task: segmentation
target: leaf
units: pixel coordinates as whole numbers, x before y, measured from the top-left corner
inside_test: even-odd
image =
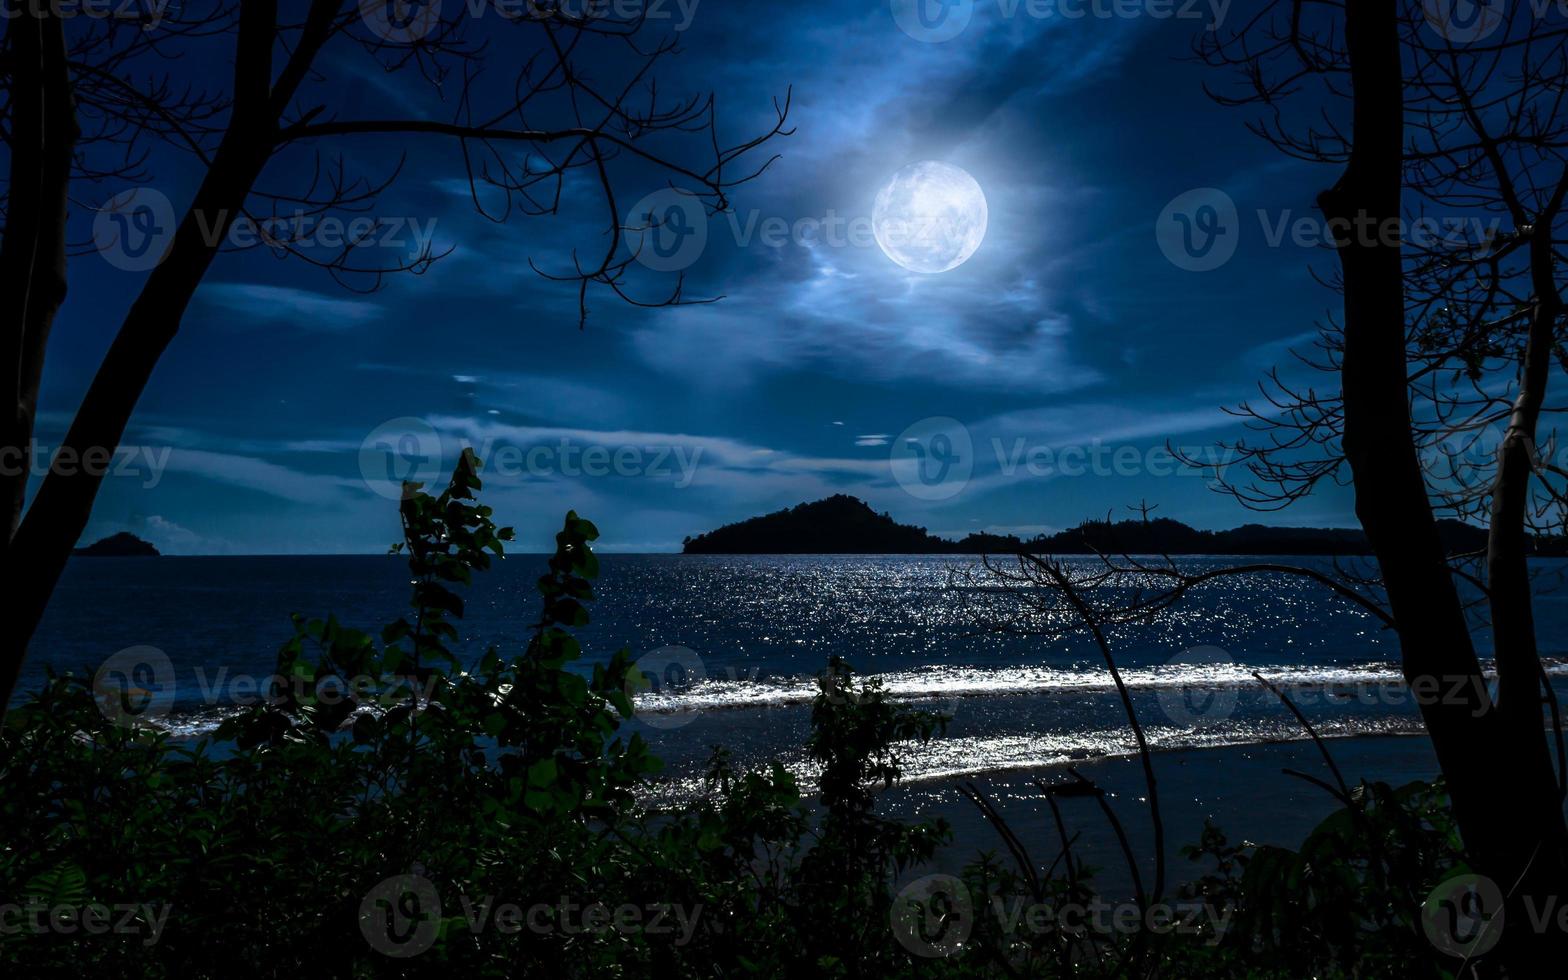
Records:
[[[24,889],[25,894],[35,903],[52,908],[59,905],[79,906],[87,903],[86,877],[81,868],[68,860],[30,879]]]
[[[530,788],[545,789],[555,784],[559,774],[556,760],[553,756],[540,760],[528,768],[528,781]]]

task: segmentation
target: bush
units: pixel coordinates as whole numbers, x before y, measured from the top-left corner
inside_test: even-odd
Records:
[[[137,691],[99,689],[63,676],[9,714],[0,737],[0,894],[16,897],[0,926],[0,958],[11,976],[229,977],[234,976],[860,977],[1148,974],[1222,976],[1290,975],[1308,962],[1323,975],[1365,956],[1363,975],[1401,975],[1433,953],[1420,947],[1412,910],[1453,860],[1454,838],[1441,798],[1426,790],[1373,787],[1316,832],[1299,853],[1233,848],[1214,830],[1191,854],[1216,865],[1187,894],[1244,908],[1233,934],[1081,936],[1021,934],[985,911],[1023,901],[1051,908],[1092,898],[1089,871],[1069,858],[1063,874],[983,856],[963,874],[967,910],[894,888],[950,839],[942,821],[902,822],[877,814],[877,792],[900,780],[904,755],[943,731],[944,719],[899,705],[837,658],[821,673],[807,754],[823,767],[816,801],[806,801],[783,765],[739,773],[720,749],[709,763],[704,798],[673,813],[640,803],[660,764],[639,736],[623,737],[632,667],[627,651],[585,670],[573,630],[587,624],[597,566],[594,525],[568,513],[539,589],[542,612],[525,649],[514,656],[492,649],[466,670],[449,648],[465,608],[461,591],[513,538],[477,500],[480,462],[467,451],[439,496],[410,485],[400,506],[412,588],[409,614],[372,636],[329,619],[294,621],[269,699],[226,721],[214,737],[188,743],[134,722]],[[958,940],[937,957],[896,926],[913,922],[919,936],[946,932]]]

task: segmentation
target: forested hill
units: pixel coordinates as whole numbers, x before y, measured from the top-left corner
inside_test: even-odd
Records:
[[[684,553],[768,553],[791,554],[824,553],[864,554],[893,553],[899,554],[940,553],[954,550],[954,543],[929,534],[922,528],[898,524],[887,514],[878,514],[858,498],[840,494],[812,503],[803,503],[793,508],[732,524],[685,540]]]
[[[858,498],[842,494],[728,525],[684,540],[684,554],[962,554],[1028,551],[1033,553],[1082,554],[1105,552],[1140,554],[1363,555],[1369,552],[1364,534],[1358,529],[1272,527],[1253,523],[1222,531],[1201,531],[1173,519],[1087,521],[1072,529],[1026,539],[1011,535],[971,534],[957,541],[930,534],[921,527],[900,524],[886,513],[879,514]],[[1439,526],[1449,550],[1456,553],[1485,549],[1485,530],[1457,521],[1442,521]],[[1537,554],[1568,555],[1563,538],[1538,540]]]

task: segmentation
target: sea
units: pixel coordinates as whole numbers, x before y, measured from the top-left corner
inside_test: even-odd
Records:
[[[675,804],[703,793],[702,772],[716,746],[743,768],[783,762],[810,791],[814,774],[804,752],[816,676],[835,655],[902,701],[949,717],[945,735],[902,756],[905,774],[898,804],[911,812],[960,813],[954,783],[966,779],[1024,807],[1023,819],[1040,821],[1038,783],[1074,770],[1103,774],[1129,806],[1147,806],[1149,795],[1125,707],[1101,649],[1037,592],[1006,585],[979,556],[745,556],[603,555],[590,625],[579,630],[585,671],[624,647],[636,658],[646,684],[625,730],[640,732],[664,762],[654,800]],[[1267,573],[1213,579],[1156,617],[1107,630],[1107,641],[1148,743],[1169,771],[1167,791],[1186,802],[1186,823],[1198,829],[1225,792],[1243,803],[1233,817],[1274,813],[1266,829],[1294,833],[1333,801],[1297,805],[1299,787],[1278,770],[1313,764],[1318,754],[1299,720],[1254,674],[1285,691],[1322,737],[1389,778],[1433,774],[1430,752],[1420,734],[1418,709],[1399,675],[1396,640],[1377,618],[1302,575]],[[154,721],[181,738],[199,738],[266,685],[293,615],[327,617],[370,632],[406,613],[409,577],[403,560],[389,556],[75,558],[65,572],[24,668],[21,694],[42,684],[48,670],[89,676],[130,663],[157,663]],[[545,568],[545,555],[508,555],[469,587],[458,649],[463,658],[523,649],[540,609],[534,583]],[[1568,686],[1568,560],[1537,562],[1537,629],[1553,686]],[[1187,571],[1266,560],[1334,571],[1330,558],[1178,558]],[[1260,788],[1264,774],[1293,788],[1285,796]],[[1066,559],[1079,572],[1093,570],[1097,557]],[[1478,604],[1476,643],[1489,654]],[[1157,587],[1153,579],[1125,584],[1126,592]],[[1367,755],[1368,738],[1390,747]]]

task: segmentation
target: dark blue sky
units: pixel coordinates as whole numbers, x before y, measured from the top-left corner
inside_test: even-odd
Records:
[[[87,538],[129,528],[172,552],[377,552],[397,536],[395,508],[364,481],[366,439],[391,419],[423,418],[439,437],[447,463],[465,441],[513,462],[487,486],[489,500],[529,550],[543,548],[569,507],[599,523],[603,550],[674,550],[687,533],[841,491],[939,533],[1057,529],[1146,498],[1165,515],[1210,528],[1259,519],[1191,475],[1172,475],[1152,446],[1206,446],[1239,431],[1219,408],[1254,394],[1262,371],[1301,344],[1336,298],[1309,274],[1333,268],[1330,252],[1267,240],[1267,224],[1315,216],[1311,200],[1335,172],[1287,160],[1245,131],[1246,113],[1214,105],[1200,86],[1223,80],[1186,57],[1214,10],[1192,6],[1196,18],[1133,17],[1039,17],[1006,0],[973,3],[967,27],[954,39],[929,43],[901,30],[887,2],[792,5],[701,0],[660,78],[661,90],[716,90],[724,134],[735,140],[770,124],[772,99],[793,85],[792,135],[769,146],[782,159],[733,196],[737,215],[709,221],[706,247],[688,271],[688,295],[725,295],[718,304],[646,310],[594,293],[587,329],[577,330],[575,288],[539,279],[527,262],[560,269],[573,248],[603,247],[590,178],[568,181],[562,217],[491,224],[473,214],[454,145],[414,143],[399,180],[373,213],[417,221],[449,255],[423,276],[395,278],[374,295],[347,294],[321,271],[258,251],[219,258],[141,402],[127,440],[153,457],[106,481]],[[927,159],[967,169],[989,200],[989,233],[969,262],[933,277],[904,271],[868,242],[740,240],[753,221],[866,220],[878,189],[901,167]],[[56,439],[142,277],[91,255],[73,260],[70,298],[52,341],[40,441]],[[1169,203],[1195,188],[1219,188],[1236,204],[1234,257],[1208,272],[1182,268],[1167,258],[1155,229]],[[447,114],[412,77],[380,76],[349,51],[329,62],[345,115]],[[961,486],[906,485],[889,461],[901,433],[925,436],[957,419],[971,447]],[[1348,495],[1336,492],[1267,518],[1277,524],[1351,524]],[[171,160],[151,184],[183,208],[197,171]],[[385,174],[397,159],[385,142],[352,146],[351,161]],[[628,170],[618,193],[628,203],[662,186],[656,175]],[[573,462],[592,446],[611,473],[582,473]],[[1083,447],[1086,473],[1070,476],[1071,447]],[[501,45],[491,59],[521,57]]]

